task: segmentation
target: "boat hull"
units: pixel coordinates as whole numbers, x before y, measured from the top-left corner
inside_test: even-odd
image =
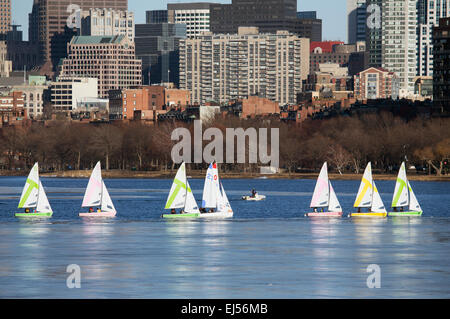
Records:
[[[342,217],[343,213],[344,212],[309,212],[311,213],[306,213],[305,216],[310,217]]]
[[[176,214],[172,214],[168,213],[170,214],[164,214],[163,213],[162,218],[169,219],[185,219],[198,218],[200,215],[200,213],[192,213]]]
[[[221,212],[205,213],[201,213],[199,217],[202,218],[219,218],[217,219],[224,218],[231,218],[233,217],[233,213],[232,211],[230,212]]]
[[[422,212],[414,211],[405,211],[401,212],[390,212],[389,211],[388,216],[401,217],[419,216],[423,215],[422,214]]]
[[[365,213],[351,213],[347,216],[350,217],[355,217],[372,218],[383,218],[387,217],[387,213],[382,213],[369,212]]]
[[[51,212],[48,212],[44,213],[15,213],[15,217],[25,218],[42,217],[51,217],[53,213]]]
[[[79,216],[82,217],[114,217],[116,216],[116,212],[95,212],[89,213],[89,212],[87,213],[79,213]]]
[[[264,195],[258,195],[257,197],[245,196],[242,197],[243,200],[252,201],[260,201],[265,199],[267,197]]]

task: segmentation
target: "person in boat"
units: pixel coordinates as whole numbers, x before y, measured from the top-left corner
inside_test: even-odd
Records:
[[[176,210],[175,209],[171,209],[171,214],[176,214]]]
[[[314,213],[317,213],[317,208],[314,208]]]
[[[257,193],[255,189],[252,189],[251,192],[252,193],[251,197],[254,198],[255,198]]]
[[[397,207],[395,207],[393,208],[394,212],[397,212]]]
[[[90,207],[89,209],[89,213],[93,213],[94,209],[93,211],[93,207]]]
[[[101,211],[100,207],[99,209],[98,207],[97,212],[100,213]]]
[[[25,213],[30,213],[30,209],[29,208],[25,208]]]
[[[361,208],[359,206],[357,212],[360,213],[361,213]]]
[[[207,213],[206,209],[203,207],[198,210],[200,210],[200,214],[201,212],[202,214]]]
[[[214,213],[214,209],[212,208],[210,208],[209,213]]]
[[[400,209],[401,213],[402,212],[404,211],[404,207],[402,206]]]

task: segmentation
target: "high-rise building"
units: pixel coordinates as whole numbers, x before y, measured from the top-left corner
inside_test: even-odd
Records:
[[[260,34],[257,27],[239,27],[238,34],[216,35],[209,33],[190,39],[180,40],[180,88],[191,91],[193,102],[204,103],[210,101],[221,103],[254,95],[267,98],[273,101],[277,101],[280,105],[296,103],[296,96],[302,89],[302,81],[306,79],[309,72],[309,39],[301,38],[286,31],[279,31],[274,34]]]
[[[151,11],[146,11],[146,22],[147,24],[156,23],[168,23],[168,10],[149,10]]]
[[[29,39],[30,41],[39,43],[39,52],[41,63],[45,65],[41,69],[41,74],[53,75],[61,58],[67,57],[67,44],[76,33],[74,30],[81,19],[79,10],[88,10],[92,8],[109,8],[117,10],[128,10],[128,0],[34,0],[32,12],[29,16]]]
[[[384,0],[382,3],[382,13],[383,17],[382,28],[382,67],[387,70],[394,73],[398,76],[400,83],[400,97],[406,97],[414,93],[414,79],[416,75],[417,65],[417,36],[416,32],[417,26],[417,13],[416,0]]]
[[[304,19],[317,19],[317,11],[301,11],[297,12],[297,18]]]
[[[240,26],[258,27],[261,33],[275,33],[279,30],[286,30],[301,37],[307,37],[314,41],[322,41],[322,20],[315,17],[314,12],[302,13],[304,12],[297,13],[297,0],[232,0],[232,4],[217,4],[211,5],[211,31],[215,34],[233,34],[237,33]]]
[[[198,3],[184,3],[168,4],[168,22],[175,24],[186,24],[186,37],[193,37],[201,34],[204,32],[210,32],[210,12],[211,6],[216,5],[213,3],[200,2]]]
[[[60,77],[86,77],[98,79],[98,97],[107,99],[109,90],[129,88],[135,86],[141,85],[141,61],[135,57],[135,44],[124,35],[114,36],[74,36],[68,45],[68,57],[62,60],[60,67]]]
[[[115,10],[107,8],[96,8],[83,11],[81,15],[82,19],[81,26],[81,35],[94,36],[126,35],[133,43],[135,30],[134,25],[135,25],[134,18],[134,13],[129,11]]]
[[[5,34],[9,31],[11,30],[11,0],[0,0],[0,35]]]
[[[142,60],[142,70],[143,84],[147,85],[172,82],[177,86],[179,85],[179,40],[186,38],[186,24],[156,23],[149,23],[147,24],[136,24],[136,34],[135,38],[136,52],[136,56]]]
[[[433,77],[433,104],[443,112],[450,113],[450,67],[449,69],[450,61],[450,18],[441,18],[439,21],[439,26],[435,26],[433,29],[433,52],[434,56]]]
[[[366,4],[366,0],[347,0],[347,8],[348,30],[348,43],[353,44],[359,41],[365,41],[366,35],[366,20],[367,14],[366,12],[367,8]]]
[[[367,16],[366,39],[366,45],[369,57],[368,62],[369,66],[372,67],[378,68],[382,66],[382,23],[383,19],[382,10],[382,0],[367,0],[367,10],[368,18]]]
[[[417,75],[422,76],[433,76],[433,41],[432,36],[433,30],[433,26],[438,26],[440,18],[450,17],[450,0],[442,0],[438,1],[434,0],[418,0],[418,25],[417,34],[418,38],[417,55],[418,56]]]

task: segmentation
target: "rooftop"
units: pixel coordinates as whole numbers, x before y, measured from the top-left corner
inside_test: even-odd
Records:
[[[71,40],[71,44],[105,44],[112,43],[110,44],[117,43],[121,43],[121,41],[126,37],[123,35],[117,35],[113,36],[76,36]]]

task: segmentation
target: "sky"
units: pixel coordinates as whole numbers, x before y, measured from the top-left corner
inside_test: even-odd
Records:
[[[347,41],[346,26],[346,0],[298,0],[298,11],[317,11],[318,18],[322,19],[323,26],[322,35],[323,40],[338,40]],[[163,9],[167,9],[167,3],[198,2],[208,2],[231,3],[231,1],[203,0],[128,0],[129,6],[129,10],[135,12],[135,23],[145,23],[145,10]],[[24,40],[28,40],[28,14],[31,12],[33,0],[12,0],[12,9],[13,23],[21,25],[24,36]]]

